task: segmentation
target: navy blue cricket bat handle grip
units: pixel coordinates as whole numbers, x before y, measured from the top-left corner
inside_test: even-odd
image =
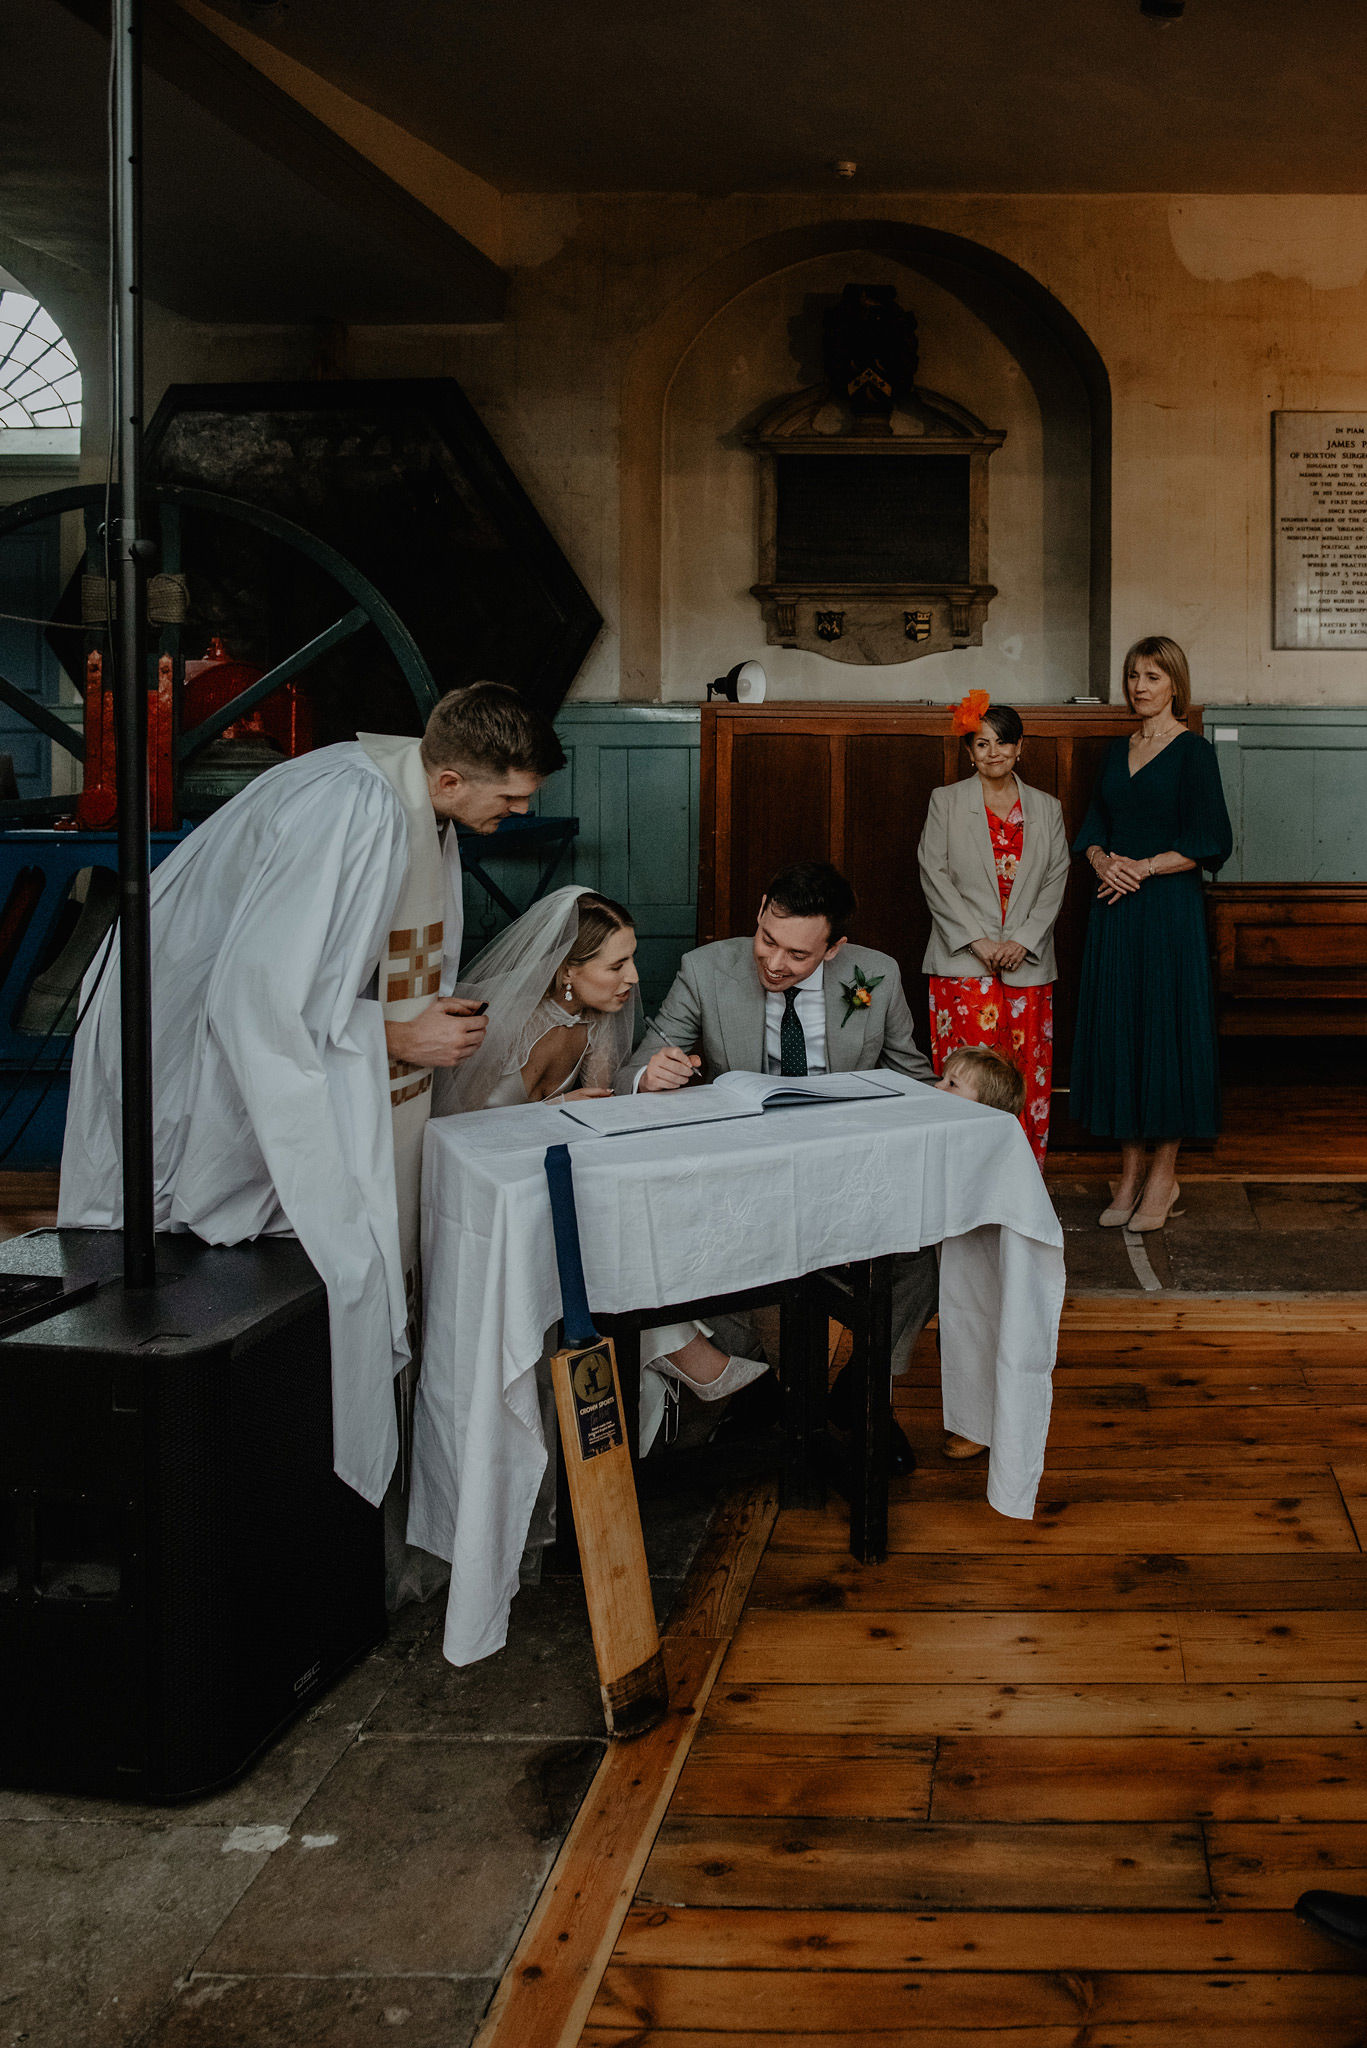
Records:
[[[549,1146],[545,1159],[545,1170],[548,1183],[566,1343],[570,1348],[594,1343],[598,1337],[588,1304],[581,1251],[570,1154],[566,1144]]]

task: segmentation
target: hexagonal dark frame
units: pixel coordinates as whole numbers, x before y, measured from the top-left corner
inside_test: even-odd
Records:
[[[513,683],[548,717],[556,713],[603,622],[598,609],[460,387],[449,379],[171,385],[146,429],[147,481],[212,489],[283,514],[335,546],[378,586],[408,626],[443,689],[486,676]],[[280,464],[268,417],[312,446],[308,462]],[[386,475],[380,472],[386,435],[404,451]],[[207,416],[196,431],[189,415]],[[409,553],[395,543],[406,532]]]

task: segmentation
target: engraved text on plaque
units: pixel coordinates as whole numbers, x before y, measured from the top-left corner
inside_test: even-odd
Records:
[[[1274,644],[1275,648],[1367,649],[1367,412],[1287,411],[1274,414]]]

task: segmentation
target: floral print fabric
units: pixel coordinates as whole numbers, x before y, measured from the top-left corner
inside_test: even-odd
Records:
[[[1042,1166],[1047,1148],[1052,1085],[1053,1021],[1053,988],[1049,985],[1019,988],[1005,986],[997,976],[983,972],[972,977],[930,976],[931,1053],[937,1076],[950,1052],[966,1045],[986,1045],[1001,1051],[1022,1073],[1025,1083],[1025,1102],[1021,1120],[1038,1161]],[[1004,919],[1023,846],[1024,816],[1019,801],[1005,821],[986,810]]]

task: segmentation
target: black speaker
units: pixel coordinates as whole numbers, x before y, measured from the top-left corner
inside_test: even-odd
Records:
[[[118,1233],[45,1230],[0,1246],[0,1274],[65,1275],[78,1297],[42,1320],[0,1336],[0,1783],[171,1802],[227,1783],[385,1631],[382,1516],[334,1476],[327,1293],[301,1247],[287,1238],[222,1249],[178,1233],[157,1238],[159,1285],[148,1291],[125,1291]]]

